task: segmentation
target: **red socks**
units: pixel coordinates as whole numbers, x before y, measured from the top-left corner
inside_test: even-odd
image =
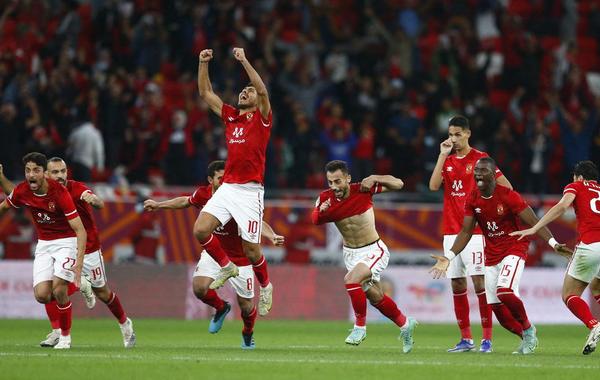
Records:
[[[52,300],[51,302],[44,304],[47,315],[51,325],[52,329],[58,329],[60,328],[59,315],[59,311],[55,300]]]
[[[454,293],[453,296],[455,314],[459,328],[461,332],[461,337],[464,339],[472,339],[472,335],[470,326],[469,311],[469,303],[466,289],[464,292],[458,293]]]
[[[70,335],[70,331],[72,322],[72,305],[70,301],[65,305],[57,305],[58,316],[59,324],[61,331],[61,335],[66,336]]]
[[[67,294],[70,296],[75,293],[75,292],[79,290],[79,288],[73,282],[69,282],[68,285]]]
[[[243,322],[244,326],[242,332],[243,334],[247,335],[253,332],[253,329],[257,315],[256,308],[255,306],[250,313],[248,315],[244,315],[244,312],[242,311],[241,315]]]
[[[112,292],[110,299],[106,304],[109,309],[113,315],[117,318],[120,324],[124,324],[127,319],[127,317],[123,309],[119,299],[116,294],[117,293]]]
[[[355,315],[355,325],[358,327],[365,327],[366,325],[367,301],[366,296],[360,284],[354,283],[352,284],[346,284],[346,289],[350,298],[351,302]]]
[[[514,318],[511,312],[505,304],[499,303],[490,305],[498,321],[504,328],[522,338],[523,333],[523,329],[521,324]]]
[[[574,295],[569,295],[566,300],[565,303],[569,310],[578,318],[591,330],[598,322],[593,316],[587,303],[583,299],[578,296]]]
[[[225,305],[224,301],[219,297],[216,291],[212,289],[208,289],[205,295],[201,299],[201,301],[210,306],[214,308],[218,311],[222,310]]]
[[[385,294],[383,298],[379,303],[374,306],[385,316],[394,322],[397,326],[402,327],[406,322],[406,318],[399,309],[396,304],[391,298],[386,295]]]
[[[513,316],[521,325],[523,330],[528,330],[531,326],[529,321],[522,301],[513,293],[512,289],[508,288],[502,288],[498,287],[496,291],[497,291],[497,296],[500,301],[507,306]]]
[[[200,243],[206,251],[219,265],[219,266],[224,267],[228,265],[230,261],[226,253],[221,246],[217,238],[212,233],[209,238],[206,242],[200,242]]]
[[[481,320],[482,330],[482,339],[492,340],[492,310],[491,306],[487,303],[486,294],[485,296],[485,290],[477,294],[479,306]]]
[[[258,262],[252,265],[253,266],[253,270],[259,282],[261,287],[266,287],[269,283],[269,277],[267,267],[267,262],[264,256],[261,255],[261,257]]]

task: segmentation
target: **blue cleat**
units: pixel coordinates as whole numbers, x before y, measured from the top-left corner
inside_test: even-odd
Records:
[[[224,306],[223,309],[215,313],[209,324],[209,330],[208,328],[209,333],[214,334],[218,333],[222,327],[226,316],[231,310],[231,306],[228,302],[224,302]]]
[[[255,349],[255,342],[253,337],[253,333],[247,334],[243,334],[242,332],[242,339],[241,348],[245,350],[251,350]]]
[[[458,344],[454,347],[447,350],[447,352],[452,353],[465,352],[469,352],[475,349],[475,348],[474,344],[472,340],[465,339],[461,339]]]
[[[484,353],[492,353],[492,340],[482,339],[480,346],[479,352]]]

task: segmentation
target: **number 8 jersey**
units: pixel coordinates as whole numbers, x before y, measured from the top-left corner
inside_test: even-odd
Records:
[[[577,228],[579,236],[579,241],[588,244],[600,242],[600,185],[595,181],[584,180],[571,183],[565,187],[563,194],[571,193],[575,195],[575,199],[573,203],[573,207],[575,211],[577,219]]]

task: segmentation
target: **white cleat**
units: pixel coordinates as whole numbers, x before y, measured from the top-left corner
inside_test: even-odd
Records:
[[[595,351],[597,345],[600,340],[600,323],[594,326],[590,332],[585,345],[582,352],[583,355],[588,355]]]
[[[43,347],[53,347],[57,345],[59,341],[60,335],[60,329],[56,329],[52,331],[47,335],[46,339],[40,342],[40,346]]]
[[[94,293],[92,289],[92,285],[88,277],[86,276],[81,276],[81,282],[80,291],[83,296],[85,300],[86,305],[88,309],[93,309],[96,303],[96,298]]]
[[[127,348],[131,348],[135,346],[136,342],[136,337],[133,328],[132,322],[128,317],[124,323],[119,325],[120,327],[123,338],[124,347]]]
[[[258,309],[260,316],[264,316],[268,314],[272,307],[272,302],[273,286],[271,282],[265,287],[260,287],[260,293]]]
[[[217,276],[214,280],[209,286],[210,289],[218,289],[222,287],[229,278],[235,277],[239,275],[239,270],[237,266],[231,261],[227,266],[221,268]]]
[[[71,347],[71,336],[69,335],[66,336],[60,335],[60,337],[57,344],[54,347],[54,349],[70,349]]]

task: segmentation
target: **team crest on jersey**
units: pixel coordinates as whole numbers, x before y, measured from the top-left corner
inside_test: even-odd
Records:
[[[500,205],[497,205],[497,211],[498,215],[503,215],[504,213],[504,208],[502,204],[498,204]]]
[[[48,203],[48,207],[49,211],[54,212],[56,208],[54,202],[51,201]]]
[[[467,164],[466,167],[466,172],[467,174],[471,174],[473,170],[473,165],[471,164]]]
[[[247,120],[250,120],[253,116],[253,114],[252,113],[248,113],[246,114]]]

